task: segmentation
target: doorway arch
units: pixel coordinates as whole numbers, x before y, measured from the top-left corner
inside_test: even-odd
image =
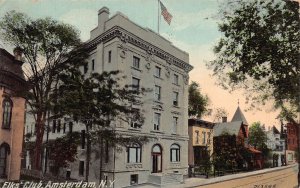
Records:
[[[161,145],[157,144],[155,144],[152,148],[151,156],[152,160],[152,173],[158,173],[162,172],[162,162],[163,160],[162,149]]]

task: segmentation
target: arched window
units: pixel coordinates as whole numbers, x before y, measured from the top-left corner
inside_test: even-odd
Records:
[[[7,156],[10,152],[10,149],[8,144],[7,143],[3,143],[2,145],[1,143],[0,150],[0,178],[5,178],[7,177],[6,170],[7,166],[6,168],[7,162]]]
[[[141,163],[141,154],[142,156],[141,146],[138,144],[132,144],[132,145],[127,147],[127,163]]]
[[[9,129],[11,125],[11,121],[12,111],[13,104],[11,100],[7,98],[6,97],[3,101],[2,106],[3,117],[2,128],[7,129]]]
[[[176,144],[172,144],[174,145],[171,145],[170,152],[170,161],[173,162],[179,162],[180,160],[180,146]]]

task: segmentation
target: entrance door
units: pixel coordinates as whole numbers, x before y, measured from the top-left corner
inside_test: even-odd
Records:
[[[152,149],[152,173],[157,173],[162,172],[162,151],[160,145],[154,145]]]

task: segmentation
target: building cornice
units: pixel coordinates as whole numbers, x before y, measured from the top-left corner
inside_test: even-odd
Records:
[[[156,46],[140,38],[128,31],[124,29],[119,26],[115,26],[110,29],[106,31],[94,39],[86,42],[85,45],[89,50],[92,50],[96,48],[99,43],[105,43],[114,39],[115,38],[119,38],[122,42],[131,44],[144,50],[150,55],[154,55],[166,61],[167,63],[172,64],[182,69],[187,73],[193,69],[193,66],[181,60],[167,52]]]

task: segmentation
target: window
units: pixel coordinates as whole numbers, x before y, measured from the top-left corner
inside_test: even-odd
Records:
[[[289,161],[293,161],[293,154],[292,153],[288,153],[288,158],[287,156],[288,160]]]
[[[71,175],[71,170],[68,169],[66,172],[66,178],[69,179],[70,179]]]
[[[140,67],[140,58],[139,58],[135,56],[133,56],[133,67],[137,69],[141,68]]]
[[[178,117],[173,117],[173,126],[172,133],[175,134],[177,133],[177,127],[178,121]]]
[[[35,122],[34,127],[34,135],[36,135],[37,128],[37,124]]]
[[[136,128],[141,128],[141,123],[139,121],[139,109],[135,108],[133,108],[132,111],[133,111],[132,113],[131,126],[130,124],[131,128],[138,129]]]
[[[7,176],[6,171],[7,165],[6,167],[7,163],[7,156],[10,152],[10,149],[8,144],[7,143],[3,143],[2,145],[1,143],[0,150],[0,178],[6,178]]]
[[[208,137],[207,140],[208,144],[211,144],[211,140],[210,142],[211,137],[211,133],[209,132],[207,133]]]
[[[107,163],[108,163],[109,159],[109,146],[108,141],[105,141],[105,145],[104,143],[105,147],[105,155],[104,162]]]
[[[96,60],[92,59],[92,70],[95,70],[95,61]]]
[[[3,119],[2,124],[2,128],[5,129],[9,129],[11,125],[11,121],[12,111],[13,104],[11,100],[7,98],[6,97],[3,101],[2,106],[3,111],[3,115],[2,117]]]
[[[85,130],[81,130],[81,148],[84,149],[85,149]]]
[[[105,185],[107,188],[108,181],[108,177],[105,173],[104,178]]]
[[[141,146],[138,144],[134,144],[128,147],[127,148],[127,163],[141,163]]]
[[[136,121],[132,121],[131,124],[131,128],[132,128],[136,129],[141,128],[141,124],[140,123]]]
[[[111,63],[111,58],[112,52],[110,50],[108,53],[108,62]]]
[[[69,132],[72,133],[73,129],[73,123],[71,122],[69,122]]]
[[[196,135],[196,144],[199,144],[199,131],[195,131]]]
[[[161,87],[156,85],[155,84],[155,88],[154,93],[155,91],[154,96],[156,101],[160,101],[161,99]]]
[[[138,183],[138,174],[132,174],[130,177],[130,185],[137,185]]]
[[[88,64],[85,64],[84,67],[84,73],[85,75],[88,71]]]
[[[161,114],[158,113],[154,113],[154,130],[160,130],[160,122]]]
[[[176,74],[174,74],[173,77],[173,84],[174,84],[178,85],[179,81],[179,76]]]
[[[179,96],[178,92],[173,92],[173,104],[174,106],[178,106],[178,94]]]
[[[161,68],[157,66],[155,66],[155,70],[154,75],[159,78],[161,77]]]
[[[60,133],[61,127],[61,120],[59,118],[57,126],[57,133]]]
[[[56,129],[56,120],[53,120],[52,133],[55,133]]]
[[[84,161],[80,161],[79,164],[79,175],[82,176],[84,175]]]
[[[66,131],[66,123],[64,123],[63,126],[63,133],[67,132]]]
[[[202,131],[204,132],[202,132],[203,136],[202,144],[205,144],[206,142],[206,132]]]
[[[139,90],[140,86],[140,79],[133,77],[132,78],[132,84],[133,90]]]
[[[180,160],[180,149],[179,145],[175,144],[173,144],[172,146],[171,144],[170,153],[170,161],[173,162],[179,162]]]

